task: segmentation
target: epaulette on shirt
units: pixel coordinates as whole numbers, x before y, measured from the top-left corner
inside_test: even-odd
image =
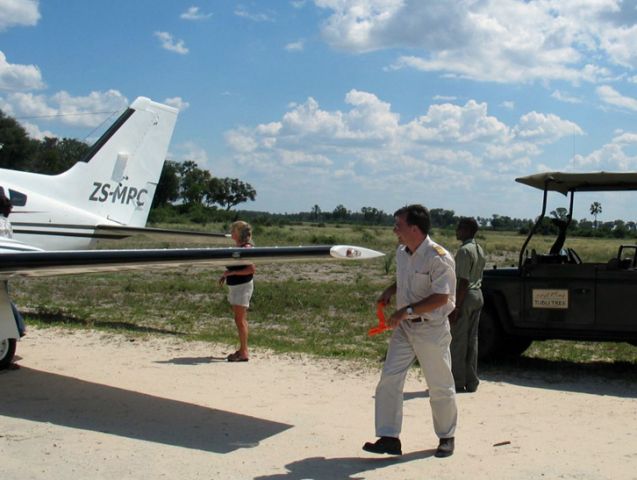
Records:
[[[442,247],[439,245],[433,245],[433,249],[439,254],[437,255],[443,256],[447,253],[446,252],[443,247]]]

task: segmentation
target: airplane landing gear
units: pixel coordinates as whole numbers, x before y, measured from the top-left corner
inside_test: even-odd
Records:
[[[10,365],[15,353],[16,347],[16,339],[2,339],[0,342],[0,370],[5,369]]]

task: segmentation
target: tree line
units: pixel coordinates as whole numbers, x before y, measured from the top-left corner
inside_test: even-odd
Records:
[[[371,206],[364,206],[358,211],[352,211],[341,203],[332,210],[323,210],[317,203],[307,211],[279,214],[246,210],[237,211],[231,210],[236,206],[256,199],[257,190],[248,183],[236,178],[218,178],[192,161],[177,162],[167,159],[164,164],[151,209],[150,222],[176,223],[193,222],[203,224],[218,221],[231,221],[240,217],[257,224],[276,225],[303,222],[311,222],[319,225],[327,223],[346,223],[376,225],[393,225],[393,214]],[[46,174],[60,174],[84,158],[91,147],[86,143],[75,139],[46,137],[42,140],[30,138],[26,131],[17,121],[0,110],[0,168],[4,168]],[[594,202],[589,210],[595,221],[586,219],[572,220],[568,230],[571,235],[624,238],[637,236],[637,224],[633,221],[616,220],[598,223],[597,218],[602,211],[600,202]],[[535,223],[533,219],[520,219],[494,214],[490,217],[477,217],[478,224],[484,229],[500,231],[516,231],[522,234],[528,233]],[[459,219],[454,211],[441,208],[431,208],[432,227],[446,229],[454,229]],[[538,234],[554,235],[559,231],[554,220],[564,220],[568,214],[565,208],[557,208],[538,226]]]
[[[66,138],[62,139],[47,137],[42,140],[31,139],[26,131],[15,119],[6,115],[0,110],[0,168],[11,169],[46,174],[58,174],[65,171],[86,155],[90,147],[85,143],[74,139]]]
[[[265,212],[249,211],[242,211],[238,212],[240,216],[256,224],[271,225],[280,225],[309,222],[320,226],[332,223],[343,223],[390,226],[394,223],[393,213],[387,213],[374,207],[362,207],[360,211],[351,211],[343,205],[338,205],[333,211],[325,211],[315,204],[310,210],[293,213],[278,214]],[[569,235],[587,237],[618,238],[637,238],[637,222],[618,219],[612,221],[598,222],[595,214],[595,220],[591,221],[585,218],[578,220],[573,218],[567,230]],[[535,220],[528,218],[513,218],[496,214],[489,217],[475,217],[482,230],[499,231],[513,231],[523,235],[528,234],[535,224]],[[460,218],[454,211],[441,208],[431,208],[430,213],[432,227],[441,229],[454,230]],[[567,214],[567,210],[563,208],[557,208],[541,221],[536,232],[541,235],[556,235],[560,232],[555,220],[564,220]],[[598,202],[594,202],[598,205],[596,214],[601,213],[601,206]]]

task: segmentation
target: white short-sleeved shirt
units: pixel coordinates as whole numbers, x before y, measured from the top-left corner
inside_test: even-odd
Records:
[[[396,298],[398,309],[417,302],[434,294],[449,294],[448,303],[423,315],[433,323],[443,323],[455,307],[455,300],[456,280],[454,259],[447,250],[427,237],[414,252],[410,253],[406,246],[400,245],[396,251],[397,279],[397,289]]]

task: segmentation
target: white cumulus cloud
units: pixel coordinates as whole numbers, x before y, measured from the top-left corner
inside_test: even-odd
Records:
[[[299,41],[289,43],[285,45],[285,50],[290,52],[294,52],[303,51],[304,47],[304,41],[302,40],[297,40]]]
[[[189,102],[184,101],[181,97],[177,96],[178,97],[165,98],[164,103],[168,105],[176,108],[180,110],[181,111],[185,110],[190,106]]]
[[[238,5],[234,10],[234,14],[239,17],[244,18],[256,22],[272,22],[275,20],[271,14],[262,12],[253,12],[249,10],[246,6],[242,5]]]
[[[620,93],[612,87],[605,85],[597,88],[596,91],[599,97],[604,103],[618,107],[634,111],[637,111],[637,99],[625,96]]]
[[[4,53],[0,50],[0,91],[19,91],[39,89],[44,88],[44,83],[42,79],[41,73],[38,67],[34,65],[26,65],[12,64],[8,62]]]
[[[185,42],[182,40],[175,40],[173,36],[167,32],[157,31],[153,34],[160,40],[162,48],[166,50],[174,52],[183,55],[187,54],[190,50],[185,46]]]
[[[637,170],[637,155],[631,152],[631,146],[634,150],[634,141],[627,142],[627,137],[616,139],[587,155],[575,155],[569,163],[569,169],[575,171],[599,170],[608,171],[632,171]],[[634,137],[636,134],[630,134]]]
[[[200,12],[199,7],[195,6],[191,6],[184,12],[180,16],[181,19],[192,21],[196,21],[205,20],[211,17],[213,13],[207,13],[207,14]]]
[[[39,10],[39,4],[38,0],[2,0],[0,3],[0,31],[17,26],[33,26],[37,24],[41,16]]]
[[[583,131],[576,123],[562,119],[556,115],[552,114],[544,114],[533,111],[522,116],[518,124],[513,130],[514,134],[519,138],[525,141],[533,141],[539,144],[550,143],[554,142],[565,136],[578,135],[583,135]]]
[[[511,125],[489,113],[487,103],[469,100],[463,105],[440,103],[430,105],[423,114],[404,120],[392,109],[392,105],[370,92],[353,89],[344,96],[345,109],[325,110],[312,96],[300,104],[291,104],[280,119],[250,127],[245,126],[225,132],[226,144],[232,152],[235,164],[250,171],[252,175],[266,175],[269,182],[284,181],[291,185],[305,185],[309,179],[328,183],[332,189],[340,182],[346,190],[354,185],[363,189],[400,192],[412,188],[421,188],[426,181],[429,188],[443,189],[450,187],[448,179],[453,178],[456,185],[463,188],[474,182],[490,180],[484,177],[494,171],[508,183],[510,176],[527,172],[536,157],[542,154],[543,146],[557,142],[566,136],[582,135],[583,131],[577,124],[553,114],[530,112],[520,117],[516,124]]]
[[[582,100],[579,98],[560,91],[561,90],[555,90],[551,95],[551,97],[559,101],[567,103],[576,104],[582,103]]]
[[[612,69],[637,69],[637,31],[634,2],[623,2],[619,0],[597,0],[579,1],[547,0],[528,2],[513,0],[458,1],[450,0],[427,2],[420,0],[314,0],[318,6],[328,11],[329,16],[321,28],[322,36],[332,47],[357,53],[386,49],[407,48],[415,53],[396,58],[391,68],[410,68],[476,80],[506,83],[528,83],[539,81],[563,80],[576,84],[583,82],[598,82],[612,76]]]
[[[27,133],[29,137],[38,140],[42,140],[46,137],[53,138],[57,138],[58,136],[52,132],[48,130],[41,130],[39,126],[30,122],[25,121],[21,121],[20,123]]]
[[[210,168],[208,156],[206,150],[196,143],[191,141],[190,141],[177,145],[175,151],[169,152],[169,157],[171,157],[177,161],[193,161],[201,168]]]
[[[110,90],[103,92],[95,91],[86,96],[72,96],[67,92],[61,91],[51,96],[18,92],[7,95],[0,103],[2,110],[23,121],[29,122],[36,129],[35,121],[39,124],[43,122],[57,122],[67,125],[86,127],[95,127],[99,125],[106,119],[121,113],[128,105],[128,100],[119,92],[115,90]]]
[[[505,139],[509,134],[509,128],[494,117],[487,114],[487,103],[478,103],[471,99],[463,107],[448,103],[432,105],[426,115],[420,117],[407,125],[407,130],[411,138],[416,141],[424,141],[445,142],[452,141],[462,143],[478,141],[489,141],[495,139]]]

